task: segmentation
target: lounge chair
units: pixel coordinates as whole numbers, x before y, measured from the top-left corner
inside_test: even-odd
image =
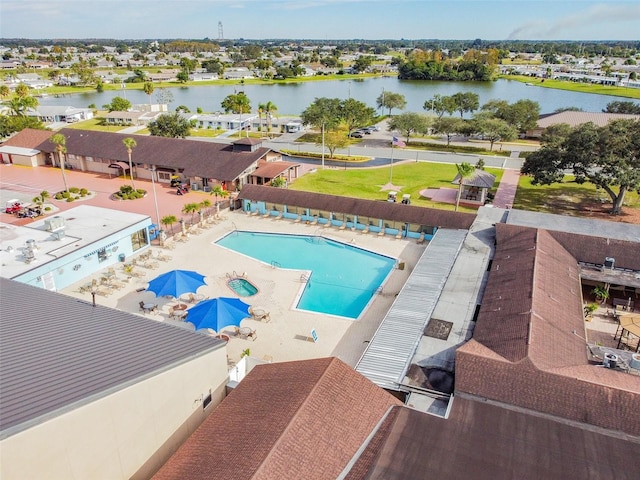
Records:
[[[385,235],[385,228],[383,228],[378,232],[378,236],[381,236]]]

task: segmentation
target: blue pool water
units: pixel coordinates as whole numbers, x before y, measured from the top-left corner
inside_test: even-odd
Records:
[[[228,286],[239,296],[252,296],[257,294],[258,290],[252,283],[247,280],[243,278],[234,278],[227,282]]]
[[[357,319],[395,264],[395,259],[374,253],[349,245],[316,236],[288,235],[235,231],[215,242],[219,245],[280,268],[307,270],[312,272],[297,306],[300,309]]]

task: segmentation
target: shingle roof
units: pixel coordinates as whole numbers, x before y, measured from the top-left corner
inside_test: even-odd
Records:
[[[253,185],[245,185],[241,191],[238,198],[254,201],[263,201],[269,204],[273,203],[306,208],[357,215],[364,217],[377,218],[393,221],[407,222],[420,225],[457,229],[469,229],[475,218],[474,214],[447,211],[410,205],[399,204],[383,201],[370,200],[277,188]]]
[[[378,480],[451,479],[472,478],[476,480],[515,479],[523,480],[554,479],[631,479],[637,477],[637,469],[631,466],[630,459],[638,458],[640,447],[639,440],[528,412],[459,396],[454,401],[449,417],[444,419],[404,407],[395,407],[388,417],[388,425],[383,425],[346,476],[345,480]]]
[[[463,179],[462,185],[467,186],[492,189],[495,182],[495,175],[480,169],[475,169],[473,175]],[[452,183],[457,185],[460,179],[460,174],[457,174]]]
[[[502,224],[496,224],[496,239],[498,247],[495,254],[473,338],[510,361],[517,362],[527,357],[540,368],[586,364],[587,358],[583,340],[571,332],[583,330],[581,287],[575,259],[545,231]]]
[[[54,133],[49,130],[40,130],[27,128],[16,134],[1,144],[3,145],[10,146],[14,146],[34,149],[43,142],[48,140]]]
[[[278,161],[272,162],[267,162],[260,164],[256,170],[252,174],[252,175],[265,178],[273,178],[282,173],[295,166],[300,164],[290,162]]]
[[[537,125],[540,128],[546,128],[552,125],[563,124],[567,124],[573,127],[590,122],[600,127],[605,126],[612,121],[621,119],[640,120],[640,115],[624,114],[596,112],[568,111],[565,111],[549,115],[538,120]]]
[[[0,438],[4,438],[44,421],[180,364],[225,346],[224,342],[132,314],[101,306],[92,307],[91,303],[0,277],[0,420]]]
[[[497,246],[473,338],[456,351],[456,393],[463,392],[573,420],[640,436],[640,416],[629,414],[640,410],[640,377],[588,363],[577,261],[546,231],[504,224],[496,224]]]
[[[270,364],[257,366],[216,409],[168,461],[153,478],[157,480],[180,479],[198,480],[216,478],[261,479],[302,478],[307,480],[335,478],[345,466],[390,407],[402,403],[360,375],[335,357],[312,360]]]
[[[242,173],[270,151],[268,148],[258,148],[254,151],[234,151],[233,145],[195,140],[136,135],[126,135],[135,139],[137,146],[133,149],[132,160],[134,164],[146,164],[184,169],[185,176],[198,176],[225,181],[232,181],[239,177]],[[112,161],[128,161],[127,150],[122,143],[123,134],[116,133],[69,129],[63,129],[58,132],[66,137],[66,146],[68,154],[90,157],[108,159]],[[36,148],[49,153],[55,151],[55,146],[48,139],[39,144]]]

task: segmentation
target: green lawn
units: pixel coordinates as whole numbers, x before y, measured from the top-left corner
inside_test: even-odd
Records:
[[[499,78],[527,83],[531,83],[535,86],[546,88],[551,88],[586,93],[617,96],[640,99],[640,89],[592,84],[550,79],[545,79],[543,83],[540,79],[526,76],[510,75],[500,75]]]
[[[368,169],[367,168],[342,170],[330,169],[304,175],[289,186],[290,189],[376,200],[382,200],[386,199],[387,192],[379,190],[390,180],[390,167]],[[419,195],[419,191],[428,188],[457,188],[451,183],[457,172],[454,164],[441,164],[420,162],[393,166],[392,184],[402,187],[400,194],[411,194],[412,204],[454,211],[455,205],[434,202]],[[502,175],[502,170],[496,169],[485,169],[496,176],[496,190]],[[475,212],[473,208],[460,207],[460,211]]]
[[[593,185],[588,183],[580,184],[575,183],[573,176],[566,176],[563,183],[548,185],[532,185],[530,176],[521,176],[513,207],[520,209],[548,213],[553,213],[577,216],[588,215],[599,205],[606,209],[611,207],[610,198],[602,189],[598,189]],[[625,197],[624,205],[633,208],[640,208],[640,194],[633,192],[628,192]]]

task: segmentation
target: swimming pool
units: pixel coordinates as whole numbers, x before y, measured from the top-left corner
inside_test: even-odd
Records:
[[[258,288],[254,286],[251,282],[243,278],[233,278],[227,281],[227,285],[239,296],[252,296],[258,293]]]
[[[357,319],[394,267],[395,259],[356,247],[317,236],[296,235],[235,231],[217,241],[216,244],[280,268],[306,270],[312,272],[298,301],[297,308],[322,313]]]

